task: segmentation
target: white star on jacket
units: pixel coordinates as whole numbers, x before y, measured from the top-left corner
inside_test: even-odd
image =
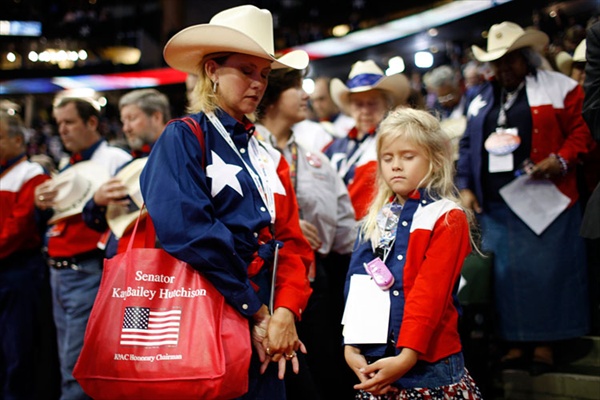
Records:
[[[215,197],[227,186],[231,187],[243,197],[243,192],[240,183],[236,177],[237,173],[241,171],[242,167],[232,164],[227,164],[220,158],[218,154],[211,150],[212,164],[206,167],[206,176],[212,179],[211,196]]]
[[[480,94],[475,97],[470,104],[468,109],[467,116],[469,118],[473,116],[477,116],[479,112],[479,110],[487,105],[487,102],[483,99],[481,95]]]

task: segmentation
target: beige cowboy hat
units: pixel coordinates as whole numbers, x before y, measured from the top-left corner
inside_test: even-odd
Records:
[[[410,84],[407,78],[402,74],[397,74],[386,76],[382,70],[374,61],[370,60],[358,61],[352,66],[346,85],[338,78],[332,79],[330,85],[331,96],[337,106],[347,111],[349,104],[349,96],[351,93],[364,92],[376,89],[382,90],[391,95],[394,105],[395,106],[405,103],[410,93]]]
[[[107,222],[114,235],[119,238],[133,226],[137,218],[146,214],[146,209],[140,212],[144,203],[140,187],[139,179],[142,171],[148,159],[147,157],[143,157],[134,160],[124,167],[115,175],[127,189],[127,194],[132,200],[129,206],[125,206],[114,204],[107,205],[106,216]]]
[[[573,62],[586,62],[586,52],[587,48],[586,43],[586,39],[583,39],[578,45],[575,50],[573,56]]]
[[[538,30],[532,29],[525,30],[518,25],[512,22],[505,21],[499,24],[492,25],[488,33],[487,44],[487,52],[476,45],[471,46],[474,57],[481,62],[487,62],[496,60],[508,53],[514,50],[525,47],[531,47],[540,50],[549,43],[549,38],[546,34]]]
[[[308,54],[302,50],[295,50],[276,58],[274,48],[272,15],[268,10],[249,5],[243,5],[225,10],[215,15],[208,24],[203,24],[187,27],[173,36],[165,46],[163,54],[167,64],[173,68],[187,73],[196,74],[199,62],[205,56],[212,53],[231,52],[251,55],[266,59],[271,60],[273,69],[290,67],[296,69],[305,69],[309,62]]]
[[[81,161],[69,167],[69,168],[58,174],[51,181],[51,189],[58,191],[54,201],[53,209],[54,213],[48,222],[52,224],[64,219],[81,213],[85,205],[93,196],[96,190],[105,182],[109,179],[110,175],[107,168],[93,161]]]
[[[565,75],[570,76],[573,62],[573,58],[570,54],[565,51],[561,51],[555,55],[555,60],[556,66],[558,70]]]
[[[572,67],[573,63],[582,62],[586,62],[586,41],[587,40],[583,39],[576,48],[572,56],[568,53],[566,51],[562,51],[557,54],[555,58],[556,65],[558,70],[564,74],[570,77],[572,71]]]

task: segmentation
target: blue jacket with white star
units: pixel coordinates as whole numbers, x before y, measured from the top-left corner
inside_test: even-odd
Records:
[[[161,245],[167,252],[202,272],[223,295],[228,302],[243,315],[250,317],[264,304],[270,290],[264,278],[271,257],[274,242],[270,228],[271,216],[251,176],[245,168],[240,155],[248,165],[257,165],[256,157],[250,155],[249,143],[257,139],[253,137],[254,127],[247,119],[243,124],[218,109],[216,114],[238,149],[239,155],[223,138],[204,113],[191,115],[199,124],[205,140],[205,147],[203,152],[196,136],[185,122],[175,120],[168,125],[156,143],[140,178],[141,191]],[[275,308],[286,307],[300,317],[311,291],[307,276],[308,267],[313,260],[313,253],[300,228],[297,203],[289,177],[289,166],[279,152],[267,145],[259,145],[260,158],[265,161],[269,176],[269,185],[274,193],[276,216],[274,224],[275,239],[284,244],[279,253],[275,299]]]

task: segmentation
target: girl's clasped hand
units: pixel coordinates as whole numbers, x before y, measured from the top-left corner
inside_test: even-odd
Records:
[[[399,355],[392,357],[386,357],[369,364],[358,348],[350,346],[345,346],[345,356],[348,364],[354,371],[358,371],[357,375],[361,383],[354,386],[355,389],[366,391],[374,395],[381,395],[390,392],[397,392],[398,389],[391,385],[405,374],[416,364],[418,357],[418,353],[412,349],[404,348]]]

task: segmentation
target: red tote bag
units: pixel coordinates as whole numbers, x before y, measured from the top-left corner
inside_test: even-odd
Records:
[[[249,322],[225,302],[223,297],[203,275],[186,263],[175,258],[162,249],[150,248],[133,248],[131,239],[127,251],[105,261],[103,274],[98,294],[89,319],[80,356],[72,374],[88,395],[95,399],[228,399],[242,396],[247,390],[251,350]]]

